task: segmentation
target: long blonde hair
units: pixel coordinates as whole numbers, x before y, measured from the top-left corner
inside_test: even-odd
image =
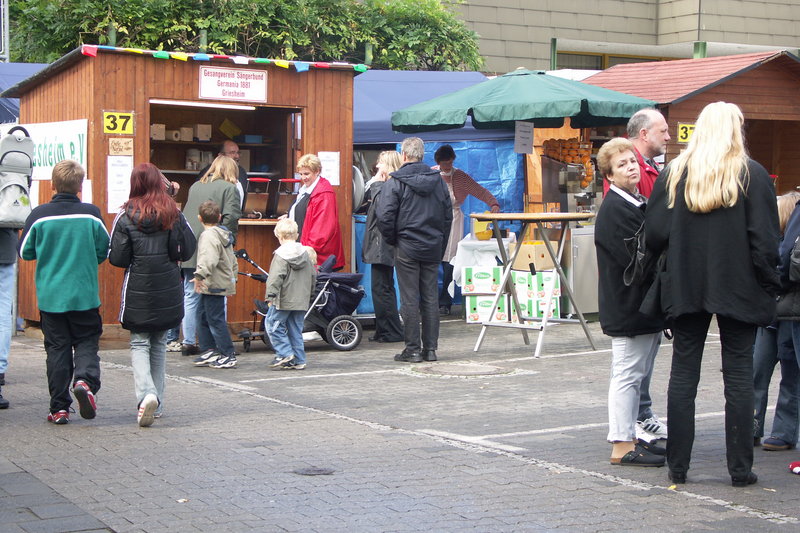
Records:
[[[678,156],[670,163],[667,177],[668,205],[671,209],[675,204],[677,186],[686,173],[684,196],[687,207],[692,213],[707,213],[722,207],[732,207],[737,203],[740,192],[744,192],[749,175],[747,171],[748,155],[744,146],[743,131],[744,117],[739,107],[734,104],[723,102],[716,102],[707,105],[698,116],[695,129],[685,151]]]
[[[778,197],[777,200],[778,215],[781,234],[783,234],[789,219],[796,206],[797,202],[800,201],[800,192],[796,191],[790,191]]]
[[[387,167],[386,172],[388,176],[388,174],[397,170],[402,166],[402,161],[398,152],[394,151],[384,151],[379,154],[378,162],[383,162]]]
[[[238,166],[235,160],[230,157],[223,155],[218,155],[214,160],[207,171],[200,180],[203,183],[207,183],[222,179],[233,184],[237,182],[239,173]]]

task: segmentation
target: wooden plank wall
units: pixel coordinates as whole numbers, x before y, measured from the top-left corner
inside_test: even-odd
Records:
[[[677,123],[694,123],[701,110],[709,103],[723,101],[734,103],[742,109],[746,122],[745,126],[746,142],[752,158],[763,165],[772,174],[778,174],[777,193],[784,193],[800,184],[800,156],[796,148],[800,139],[800,100],[797,96],[800,88],[800,78],[784,65],[776,62],[765,64],[724,82],[685,101],[669,106],[665,113],[668,121],[672,138],[668,146],[667,162],[678,155],[685,145],[677,143]]]
[[[108,153],[108,136],[102,133],[102,111],[135,111],[134,164],[150,161],[149,125],[152,121],[149,99],[153,98],[197,100],[199,63],[155,59],[151,57],[128,54],[101,53],[95,58],[83,58],[32,89],[21,97],[21,123],[49,122],[86,118],[89,122],[87,173],[92,178],[94,203],[100,207],[109,231],[115,215],[106,213],[106,157]],[[302,73],[270,65],[249,65],[241,68],[268,70],[268,106],[301,109],[303,114],[303,137],[297,152],[336,151],[340,153],[340,186],[336,187],[339,216],[347,259],[350,265],[352,194],[352,126],[353,72],[338,70],[312,70]],[[104,263],[100,270],[101,311],[105,325],[117,323],[122,270]],[[271,226],[240,228],[240,243],[266,270],[276,244]],[[240,325],[249,323],[253,297],[263,298],[264,285],[242,278],[239,294],[229,302],[229,322]],[[34,264],[22,261],[20,272],[20,317],[38,322],[33,279]],[[40,202],[48,202],[52,192],[46,186],[41,188]],[[214,66],[236,67],[232,64],[215,62]],[[220,112],[208,109],[209,118]],[[244,121],[247,128],[257,127]]]

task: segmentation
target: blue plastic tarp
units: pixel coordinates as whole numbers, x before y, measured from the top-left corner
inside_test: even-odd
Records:
[[[381,144],[401,142],[408,134],[393,132],[391,124],[391,112],[482,82],[487,79],[483,74],[476,72],[399,71],[370,70],[355,77],[354,82],[354,93],[353,128],[354,144]],[[444,131],[422,133],[417,135],[426,141],[454,141],[473,140],[514,139],[514,130],[475,130],[468,121],[466,127]]]
[[[0,92],[4,91],[22,81],[32,76],[48,65],[47,64],[33,63],[0,63]],[[13,98],[0,98],[0,123],[4,123],[17,122],[19,118],[19,99]]]

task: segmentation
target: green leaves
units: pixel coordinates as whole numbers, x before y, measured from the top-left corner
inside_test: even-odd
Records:
[[[373,64],[374,68],[436,70],[479,69],[483,62],[478,50],[476,33],[470,31],[451,9],[438,0],[60,0],[10,0],[11,52],[13,61],[51,62],[81,44],[109,44],[109,27],[116,29],[116,46],[190,52],[199,51],[201,29],[207,31],[207,52],[311,61],[346,61],[360,63],[364,61],[366,44],[373,45]]]

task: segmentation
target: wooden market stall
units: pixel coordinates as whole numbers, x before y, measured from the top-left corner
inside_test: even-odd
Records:
[[[30,125],[37,147],[36,166],[43,167],[85,152],[84,160],[90,185],[82,195],[100,208],[109,231],[119,205],[126,199],[130,168],[142,162],[152,161],[171,179],[182,185],[177,201],[184,203],[189,186],[196,180],[198,171],[217,154],[221,141],[235,136],[243,153],[241,164],[265,181],[261,192],[272,194],[269,203],[263,210],[267,217],[277,215],[279,188],[284,194],[279,206],[284,209],[293,185],[279,180],[293,177],[296,159],[304,153],[319,153],[323,159],[322,175],[330,179],[337,194],[338,212],[349,271],[351,239],[353,76],[366,67],[342,63],[312,63],[214,55],[138,50],[86,45],[64,56],[34,76],[9,89],[2,96],[20,98],[20,124]],[[275,220],[242,220],[236,248],[246,248],[254,261],[267,268],[277,243],[273,233]],[[241,277],[236,294],[228,303],[228,320],[233,332],[250,323],[254,298],[263,298],[264,285]],[[106,263],[100,267],[101,314],[106,327],[117,324],[123,271]],[[20,262],[19,291],[19,316],[29,321],[39,321],[34,288],[34,263]],[[52,145],[50,137],[56,137],[61,124],[71,124],[85,118],[85,135],[77,141]],[[47,174],[38,180],[38,203],[48,202],[52,194]],[[117,328],[106,328],[109,337]]]
[[[752,158],[759,162],[772,174],[777,176],[776,189],[779,194],[794,190],[800,185],[800,152],[796,148],[800,140],[800,58],[784,50],[730,56],[617,65],[584,80],[588,83],[654,100],[667,119],[671,140],[668,145],[666,157],[667,162],[678,154],[686,145],[697,117],[705,105],[717,101],[724,101],[736,104],[741,108],[745,118],[746,144]]]

